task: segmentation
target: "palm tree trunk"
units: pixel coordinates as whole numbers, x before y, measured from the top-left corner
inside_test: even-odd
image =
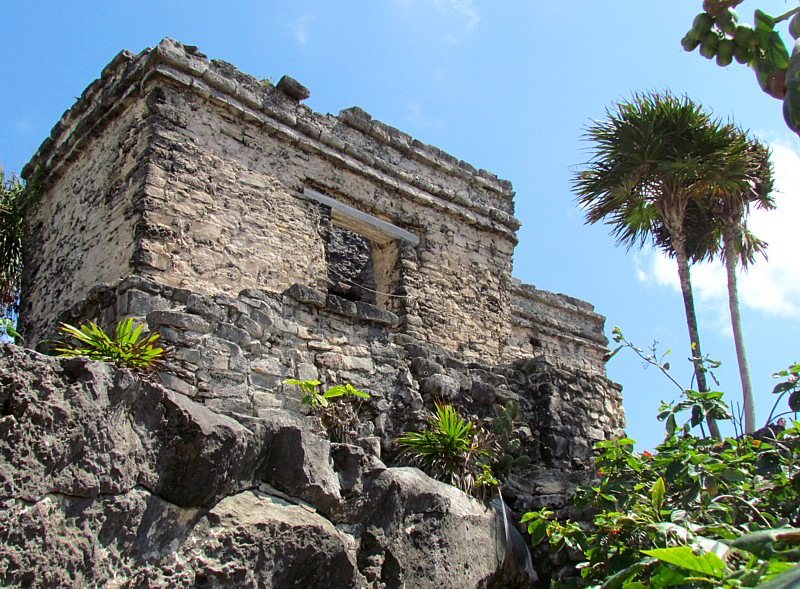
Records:
[[[692,348],[692,355],[697,383],[699,392],[709,392],[705,376],[705,370],[702,364],[702,354],[699,337],[699,333],[693,298],[690,276],[689,266],[682,237],[672,236],[673,248],[678,265],[679,275],[687,322]],[[710,435],[717,440],[722,440],[720,431],[715,419],[708,415],[707,420]]]
[[[729,304],[738,364],[742,386],[744,410],[744,432],[751,435],[756,429],[754,399],[748,363],[745,350],[739,305],[736,271],[737,259],[735,244],[738,242],[734,227],[725,228],[724,237],[724,249],[727,273]]]

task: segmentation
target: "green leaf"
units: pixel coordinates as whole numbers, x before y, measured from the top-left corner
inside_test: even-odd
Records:
[[[783,111],[784,117],[787,124],[791,129],[800,134],[800,41],[796,42],[788,65],[786,77],[786,95],[784,96]],[[794,366],[789,368],[793,373],[797,373]]]
[[[790,396],[788,400],[788,404],[790,409],[795,412],[800,411],[800,390],[798,390],[793,392]]]
[[[777,575],[765,583],[757,585],[759,589],[796,589],[800,581],[800,565],[796,565],[788,570]]]
[[[349,384],[345,384],[346,388],[349,394],[363,398],[368,398],[371,396],[367,393],[356,389],[351,385]]]
[[[695,555],[690,547],[684,546],[664,548],[640,551],[643,553],[659,560],[685,569],[694,572],[718,579],[723,579],[726,575],[724,562],[719,557],[714,554],[710,553],[699,555]]]
[[[530,540],[532,547],[538,544],[547,537],[547,528],[548,522],[543,519],[534,519],[528,525],[528,532],[532,538]]]
[[[769,34],[774,31],[774,28],[776,23],[775,19],[762,11],[757,9],[755,12],[755,31],[758,42],[761,47],[766,47],[769,38]]]
[[[660,589],[680,585],[685,583],[686,575],[680,572],[666,566],[660,566],[656,574],[651,577],[649,583],[649,589]]]
[[[663,478],[659,477],[659,479],[655,482],[651,491],[651,503],[655,510],[660,511],[663,504],[665,493],[665,486]]]
[[[347,393],[347,389],[341,385],[338,385],[331,387],[322,395],[326,398],[331,398],[341,396]]]
[[[774,394],[778,394],[790,390],[795,387],[795,384],[787,381],[788,382],[782,382],[775,386],[772,392]]]
[[[643,559],[642,561],[635,563],[606,579],[602,585],[602,589],[616,589],[632,579],[636,574],[648,566],[654,559]]]

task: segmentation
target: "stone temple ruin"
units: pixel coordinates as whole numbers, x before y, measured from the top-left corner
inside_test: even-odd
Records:
[[[394,438],[407,428],[419,426],[435,399],[447,399],[478,418],[492,418],[498,405],[513,401],[521,407],[514,433],[532,466],[508,477],[506,498],[516,511],[563,504],[563,477],[588,467],[592,444],[623,432],[620,388],[605,377],[604,319],[585,302],[525,285],[511,277],[517,228],[511,184],[375,120],[357,106],[333,116],[315,113],[301,103],[309,91],[286,76],[276,87],[242,73],[226,62],[208,59],[195,48],[168,39],[137,55],[123,50],[61,118],[22,175],[41,178],[40,197],[28,225],[20,330],[31,347],[57,335],[57,323],[93,321],[107,327],[131,315],[160,333],[173,352],[160,377],[166,387],[225,415],[257,417],[278,408],[299,411],[297,392],[282,382],[288,378],[317,379],[327,384],[348,382],[372,395],[359,410],[359,440],[376,455],[392,455]]]

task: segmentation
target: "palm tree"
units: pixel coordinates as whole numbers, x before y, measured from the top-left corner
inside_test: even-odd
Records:
[[[706,113],[687,97],[677,97],[669,93],[637,94],[631,101],[618,103],[615,109],[607,111],[606,117],[590,126],[585,138],[593,144],[593,157],[576,176],[574,186],[579,202],[585,209],[587,223],[602,221],[611,226],[618,243],[627,247],[642,246],[648,241],[676,258],[698,388],[700,392],[708,392],[690,278],[690,258],[705,257],[711,251],[705,238],[690,243],[686,224],[688,212],[705,196],[722,191],[732,193],[741,188],[747,167],[747,144],[732,124],[723,124]],[[707,416],[710,434],[718,440],[721,436],[715,418]]]
[[[709,212],[719,226],[721,256],[724,260],[727,274],[729,305],[738,365],[743,394],[744,418],[744,433],[751,434],[756,431],[755,404],[745,346],[739,306],[736,271],[737,261],[745,268],[755,260],[756,253],[766,256],[766,243],[754,236],[747,228],[746,220],[751,206],[764,209],[774,209],[775,205],[771,194],[773,187],[773,169],[769,159],[770,155],[769,149],[756,140],[745,138],[750,145],[749,179],[745,181],[741,191],[727,191],[721,190],[711,195]]]

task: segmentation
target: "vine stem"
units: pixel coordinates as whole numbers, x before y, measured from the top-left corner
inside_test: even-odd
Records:
[[[764,523],[766,527],[770,527],[771,525],[769,521],[767,521],[757,508],[752,505],[742,498],[732,495],[719,495],[712,500],[712,504],[722,499],[732,499],[740,502],[740,503],[745,505],[752,510],[755,515]]]
[[[662,365],[655,361],[650,357],[644,356],[641,350],[639,349],[626,339],[620,334],[618,334],[619,342],[633,350],[641,359],[651,365],[655,366],[671,381],[676,385],[681,392],[685,391],[684,387],[673,378]]]
[[[777,23],[786,20],[791,17],[795,14],[799,12],[800,12],[800,7],[791,10],[777,17],[775,17],[775,22]]]

